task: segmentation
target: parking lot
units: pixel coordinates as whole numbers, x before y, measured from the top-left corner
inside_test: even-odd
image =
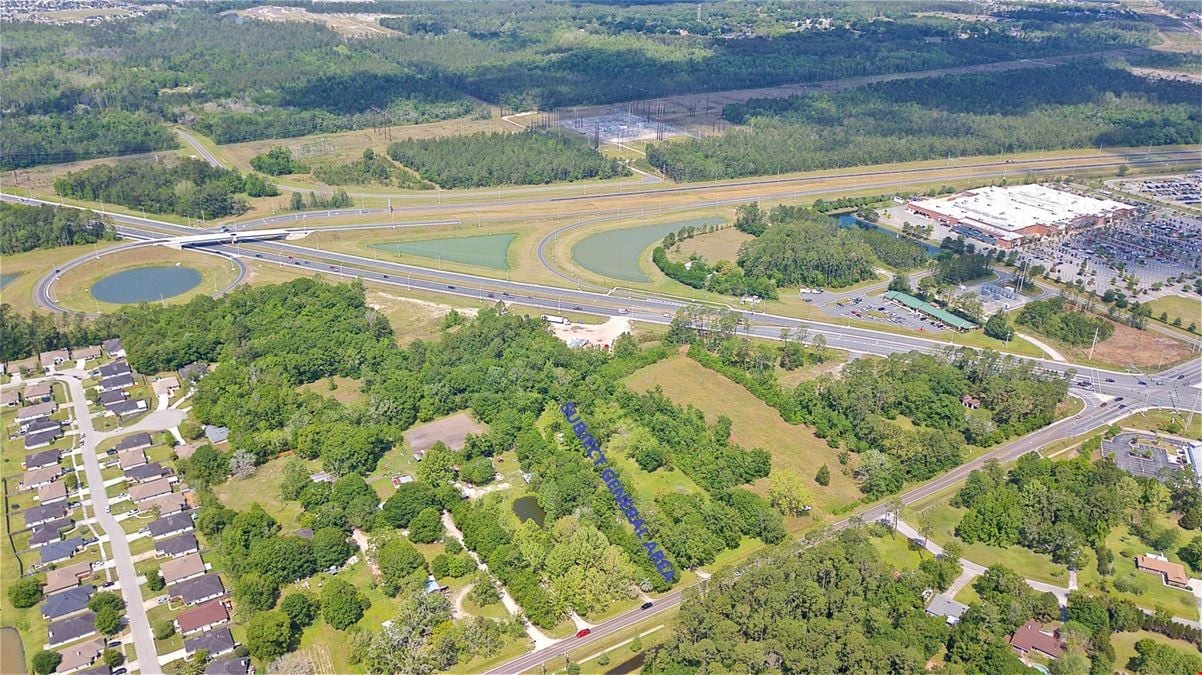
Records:
[[[803,299],[820,308],[828,315],[840,318],[870,321],[893,325],[911,330],[941,333],[947,330],[940,324],[881,297],[861,294],[842,294],[825,291],[817,294],[802,295]]]
[[[1202,205],[1202,170],[1185,175],[1111,181],[1107,184],[1114,185],[1124,191],[1179,205],[1197,208]]]

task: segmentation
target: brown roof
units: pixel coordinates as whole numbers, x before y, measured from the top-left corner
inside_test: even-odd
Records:
[[[104,649],[105,641],[102,636],[86,642],[59,650],[62,660],[55,672],[62,673],[92,664]]]
[[[30,489],[45,482],[53,480],[57,477],[62,474],[62,468],[58,465],[51,466],[24,472],[22,479],[21,489]]]
[[[188,505],[183,495],[176,493],[169,493],[158,497],[145,500],[141,502],[137,505],[140,511],[145,512],[158,508],[160,515],[167,515],[181,511]]]
[[[56,481],[38,489],[38,499],[40,503],[51,503],[58,500],[65,499],[67,495],[66,485],[64,481]]]
[[[136,450],[130,450],[119,453],[118,460],[120,468],[126,469],[146,463],[147,459],[144,451],[140,449]]]
[[[160,572],[165,582],[169,584],[204,573],[205,565],[199,553],[193,553],[177,559],[168,560],[161,565]]]
[[[131,499],[136,503],[171,492],[172,487],[167,478],[161,478],[147,483],[131,486],[128,491]]]
[[[44,587],[44,593],[49,594],[78,585],[80,580],[84,576],[90,575],[92,570],[91,563],[86,561],[48,571],[46,583]]]
[[[1011,645],[1024,652],[1035,650],[1054,658],[1060,657],[1062,650],[1058,637],[1042,631],[1040,623],[1035,620],[1031,620],[1014,632],[1010,639]]]
[[[100,357],[101,353],[101,348],[98,346],[88,346],[84,347],[72,348],[72,354],[75,359],[91,360]]]
[[[229,615],[221,600],[216,599],[180,613],[176,619],[181,633],[189,633],[229,619]]]
[[[41,353],[39,357],[42,365],[47,366],[53,365],[57,361],[65,361],[70,359],[69,351],[65,349],[60,349]]]
[[[197,450],[203,445],[207,444],[207,440],[197,440],[186,444],[175,446],[174,451],[177,456],[181,459],[187,459]]]
[[[51,382],[35,382],[27,385],[23,391],[23,397],[27,399],[39,398],[48,396],[52,393]]]
[[[9,406],[14,405],[20,402],[20,393],[15,390],[7,390],[0,393],[0,405],[4,405]]]
[[[1160,574],[1164,576],[1166,581],[1174,584],[1185,585],[1189,584],[1189,578],[1184,567],[1180,564],[1148,556],[1142,555],[1136,557],[1136,562],[1139,569],[1148,571]]]

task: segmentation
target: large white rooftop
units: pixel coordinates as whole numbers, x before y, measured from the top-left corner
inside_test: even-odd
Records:
[[[962,221],[974,221],[1013,233],[1037,225],[1053,227],[1066,225],[1086,216],[1105,216],[1120,210],[1135,208],[1127,204],[1107,199],[1096,199],[1035,184],[1003,187],[993,186],[971,190],[947,197],[919,202],[922,207]]]

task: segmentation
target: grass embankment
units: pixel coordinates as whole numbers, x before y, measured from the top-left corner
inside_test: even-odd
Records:
[[[197,270],[201,276],[200,283],[188,291],[168,298],[162,298],[163,302],[173,304],[183,303],[200,294],[210,294],[223,290],[238,278],[238,268],[227,259],[207,254],[176,250],[161,246],[145,246],[104,256],[89,261],[64,273],[52,288],[52,293],[57,302],[67,309],[84,312],[114,312],[124,305],[100,301],[92,295],[91,289],[94,284],[115,273],[138,268],[164,266],[182,266]]]
[[[18,254],[0,256],[0,270],[6,276],[11,274],[18,275],[0,290],[0,301],[11,306],[17,313],[27,313],[35,308],[33,293],[38,281],[66,262],[94,252],[99,252],[126,242],[104,241],[93,245],[72,246],[32,251]]]

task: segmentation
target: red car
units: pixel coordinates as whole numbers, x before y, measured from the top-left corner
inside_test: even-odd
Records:
[[[587,628],[577,631],[576,637],[581,638],[585,637],[591,634],[591,630]]]

